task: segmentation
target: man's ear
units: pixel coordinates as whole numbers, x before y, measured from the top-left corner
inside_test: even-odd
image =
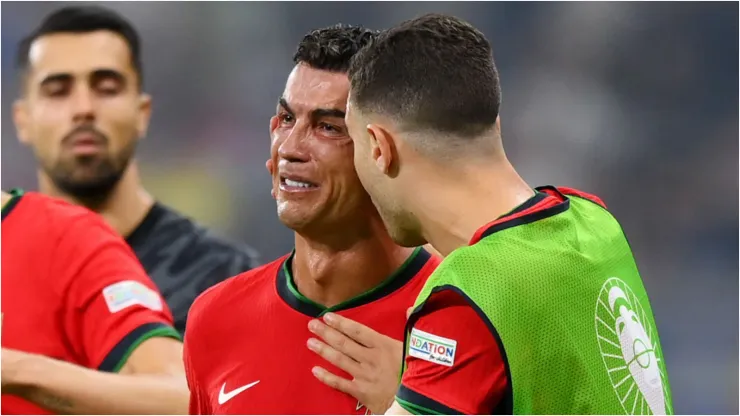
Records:
[[[275,115],[271,117],[269,125],[269,130],[271,138],[273,133],[278,126],[279,122],[279,119],[277,115]]]
[[[139,99],[139,113],[137,121],[137,126],[138,136],[140,139],[146,137],[150,123],[152,111],[152,99],[150,95],[142,93]]]
[[[396,150],[395,138],[389,130],[378,124],[370,124],[366,126],[369,137],[370,135],[371,156],[377,167],[380,171],[387,175],[393,176],[395,171],[395,166],[398,162]]]
[[[28,120],[29,116],[26,102],[22,99],[17,99],[13,105],[13,119],[17,135],[19,142],[25,145],[30,144],[30,128]]]
[[[268,159],[265,166],[269,173],[271,178],[273,177],[274,171],[274,167],[275,169],[274,163],[272,159]],[[271,195],[274,200],[276,197],[276,191],[274,185],[272,185],[271,188]],[[271,179],[271,184],[273,184],[273,182]]]

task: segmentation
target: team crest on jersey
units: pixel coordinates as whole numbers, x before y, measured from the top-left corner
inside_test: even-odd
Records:
[[[613,388],[626,414],[633,415],[664,414],[671,413],[667,379],[660,365],[662,358],[657,333],[639,300],[629,286],[621,279],[614,277],[607,280],[602,287],[596,303],[595,320],[597,339],[604,364]]]
[[[408,346],[408,354],[413,357],[425,360],[434,363],[450,367],[454,364],[457,342],[454,340],[438,336],[413,328],[410,335]]]
[[[102,292],[107,306],[111,313],[117,312],[132,306],[139,305],[160,312],[163,308],[162,300],[158,293],[139,282],[135,281],[123,281],[107,286]]]

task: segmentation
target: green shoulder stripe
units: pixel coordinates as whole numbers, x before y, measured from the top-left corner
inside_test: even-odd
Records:
[[[396,396],[396,400],[398,404],[411,414],[418,415],[442,415],[444,414],[417,405],[402,399]]]
[[[178,341],[182,341],[182,335],[172,327],[163,325],[142,333],[132,341],[130,343],[123,353],[121,354],[113,367],[110,371],[116,373],[120,371],[127,361],[132,353],[146,340],[157,337],[164,337],[177,339]],[[112,358],[110,355],[108,358]]]

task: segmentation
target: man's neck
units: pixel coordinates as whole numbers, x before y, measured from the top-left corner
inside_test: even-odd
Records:
[[[11,194],[7,193],[4,191],[2,191],[2,196],[1,205],[3,209],[6,205],[13,197]]]
[[[108,197],[95,206],[87,206],[90,209],[100,214],[109,225],[125,238],[135,230],[150,210],[154,203],[154,198],[141,187],[136,163],[132,162],[127,169]],[[56,187],[46,173],[39,171],[39,188],[41,193],[62,199],[73,204],[85,206],[84,202],[64,193]]]
[[[468,245],[475,232],[484,225],[511,211],[535,195],[535,191],[518,174],[506,159],[486,166],[473,166],[454,173],[440,172],[425,177],[431,182],[430,187],[416,186],[416,190],[410,200],[414,202],[413,210],[418,214],[425,239],[444,257],[459,247]],[[423,190],[434,189],[433,193]]]
[[[292,266],[294,282],[299,292],[307,298],[328,308],[349,300],[376,287],[402,266],[415,249],[400,247],[393,242],[379,219],[371,224],[373,235],[368,238],[359,239],[352,244],[342,244],[343,248],[337,250],[323,243],[311,240],[296,233],[295,252]]]

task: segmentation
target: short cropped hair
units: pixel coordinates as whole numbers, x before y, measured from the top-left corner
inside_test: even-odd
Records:
[[[433,131],[465,137],[477,136],[493,127],[497,118],[501,101],[501,91],[498,73],[493,59],[491,45],[484,35],[470,24],[456,17],[437,14],[428,14],[405,22],[382,33],[373,42],[354,57],[349,70],[352,100],[359,110],[390,116],[408,129]]]
[[[334,26],[313,30],[304,36],[293,58],[295,64],[303,63],[315,69],[346,73],[349,68],[351,58],[359,51],[373,40],[379,32],[357,26],[339,24]]]
[[[90,5],[70,6],[59,9],[46,17],[37,28],[20,42],[17,52],[17,68],[23,73],[28,70],[30,48],[34,41],[43,36],[60,33],[85,33],[104,30],[113,32],[123,37],[129,48],[133,66],[138,74],[139,86],[143,86],[143,71],[141,57],[141,46],[139,34],[131,23],[115,11],[103,7]]]

